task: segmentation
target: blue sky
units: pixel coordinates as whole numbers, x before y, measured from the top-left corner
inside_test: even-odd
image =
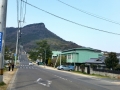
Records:
[[[50,15],[37,9],[27,5],[26,18],[26,23],[23,24],[26,25],[35,23],[39,23],[43,22],[45,25],[47,29],[64,39],[68,41],[71,41],[83,46],[90,47],[97,49],[104,50],[102,51],[107,51],[120,52],[120,35],[114,35],[102,32],[97,31],[87,28],[80,26],[74,24],[60,19]],[[61,3],[56,0],[26,0],[30,3],[36,6],[49,12],[64,18],[78,23],[81,24],[99,29],[120,34],[120,25],[119,25],[102,20],[91,16],[84,13],[80,12]],[[119,6],[120,0],[60,0],[75,7],[94,14],[97,15],[104,17],[117,22],[120,23],[120,4]],[[7,19],[7,27],[17,27],[17,11],[16,0],[8,0]],[[22,0],[18,0],[20,1]]]

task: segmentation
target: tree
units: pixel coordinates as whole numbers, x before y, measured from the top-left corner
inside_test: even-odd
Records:
[[[48,66],[51,66],[51,59],[49,58],[48,62]]]
[[[14,58],[11,51],[10,51],[8,47],[5,47],[5,51],[4,58],[6,60],[13,60]]]
[[[117,59],[117,57],[116,53],[112,52],[110,53],[109,53],[107,58],[105,60],[106,67],[113,70],[114,68],[115,70],[115,68],[118,64],[119,63],[119,59]]]
[[[85,64],[81,64],[80,67],[83,74],[85,69]]]
[[[56,62],[56,64],[55,68],[56,67],[60,65],[60,57],[58,57],[58,61],[57,58],[54,60],[53,58],[52,63],[54,66],[55,64]],[[66,65],[66,56],[65,55],[61,55],[61,65]],[[56,61],[57,60],[57,63]]]
[[[118,64],[115,68],[115,70],[120,70],[120,64]]]
[[[29,53],[29,58],[33,60],[31,61],[36,61],[36,60],[38,57],[38,55],[36,51],[35,50],[31,50]]]
[[[48,59],[52,57],[52,51],[50,49],[50,44],[49,46],[46,40],[41,40],[43,41],[40,41],[36,43],[37,45],[36,52],[37,50],[37,55],[41,57],[44,63],[45,61],[46,65],[48,63]]]

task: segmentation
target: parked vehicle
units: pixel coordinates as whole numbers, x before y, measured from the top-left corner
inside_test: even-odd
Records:
[[[75,67],[71,65],[68,66],[72,72],[73,71],[75,70]]]
[[[33,65],[33,63],[31,62],[29,62],[29,65]]]
[[[61,65],[56,68],[59,70],[65,70],[70,71],[70,70],[69,66],[65,65]]]

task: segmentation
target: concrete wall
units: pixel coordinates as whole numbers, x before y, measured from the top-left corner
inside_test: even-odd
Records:
[[[94,71],[91,67],[90,70],[90,74],[95,74],[105,76],[109,76],[107,77],[113,78],[120,79],[120,74],[115,74],[106,72]],[[87,73],[87,68],[85,68],[85,72]]]

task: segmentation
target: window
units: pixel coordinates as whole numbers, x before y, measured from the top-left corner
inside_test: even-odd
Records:
[[[72,59],[72,54],[68,54],[68,59]]]

